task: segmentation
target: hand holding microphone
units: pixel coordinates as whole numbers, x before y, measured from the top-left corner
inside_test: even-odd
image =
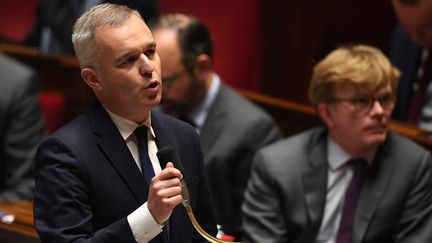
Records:
[[[190,204],[190,197],[188,189],[183,177],[180,178],[181,188],[181,198],[183,206],[185,207],[188,213],[189,218],[191,222],[200,235],[210,242],[213,243],[220,243],[233,242],[231,241],[226,241],[218,239],[212,236],[205,231],[199,224],[194,216],[192,208]],[[167,147],[160,149],[157,153],[158,158],[160,162],[168,165],[171,161],[177,169],[184,175],[184,170],[183,166],[177,156],[175,149],[172,147]],[[241,242],[236,242],[239,243]]]
[[[167,163],[166,167],[158,174],[152,178],[149,190],[148,200],[147,205],[150,212],[158,224],[161,224],[167,221],[171,214],[173,210],[178,204],[182,202],[182,198],[181,193],[182,192],[181,183],[182,175],[178,169],[174,168],[173,163]]]

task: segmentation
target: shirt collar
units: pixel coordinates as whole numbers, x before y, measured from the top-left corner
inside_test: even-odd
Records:
[[[350,153],[345,150],[338,144],[329,137],[328,138],[327,147],[328,155],[327,159],[331,170],[337,170],[342,166],[349,160],[355,157],[356,158],[364,158],[367,162],[369,166],[372,162],[375,155],[376,149],[375,149],[364,154],[360,156],[352,156]]]
[[[134,133],[135,129],[140,126],[146,126],[149,130],[152,137],[155,140],[156,136],[153,129],[151,125],[151,114],[150,110],[149,113],[148,117],[144,122],[143,124],[138,124],[134,122],[115,114],[105,108],[105,109],[118,129],[122,136],[124,140],[128,139],[132,133]]]
[[[200,130],[204,124],[205,121],[207,117],[209,109],[214,102],[221,85],[221,81],[219,76],[217,74],[213,74],[212,78],[212,82],[205,98],[203,102],[195,109],[190,113],[189,112],[188,116],[196,126],[198,130]]]

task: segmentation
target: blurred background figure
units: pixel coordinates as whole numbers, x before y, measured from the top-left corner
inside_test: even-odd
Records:
[[[251,243],[272,243],[291,242],[320,243],[361,243],[432,242],[430,230],[432,226],[432,161],[430,151],[407,139],[388,130],[395,101],[395,93],[399,78],[399,72],[377,48],[365,45],[350,45],[337,48],[315,65],[310,83],[309,96],[325,126],[310,129],[259,150],[255,158],[242,209],[243,213],[243,225],[245,241]]]
[[[238,237],[240,230],[240,207],[253,156],[257,149],[281,138],[281,132],[272,118],[262,110],[241,96],[223,82],[213,69],[213,49],[211,36],[206,26],[196,18],[181,14],[168,14],[162,16],[150,25],[157,45],[157,50],[161,58],[162,67],[163,93],[160,108],[164,112],[190,123],[200,135],[200,140],[217,220],[223,232],[231,236]]]
[[[39,143],[46,134],[45,124],[39,104],[39,82],[32,70],[15,60],[1,53],[0,54],[0,161],[0,201],[5,201],[28,200],[33,198],[34,180],[34,163],[33,161],[36,149]]]
[[[432,1],[428,0],[391,0],[396,14],[401,24],[396,27],[392,37],[391,54],[391,59],[395,66],[399,68],[401,72],[401,78],[397,94],[397,101],[393,116],[396,120],[406,121],[432,131],[432,87],[429,82],[432,78],[432,57],[430,49],[432,46]]]
[[[73,24],[80,15],[91,7],[101,3],[109,3],[122,4],[138,10],[145,20],[148,20],[157,16],[158,12],[158,4],[157,0],[39,0],[36,18],[33,28],[26,41],[26,45],[37,47],[43,52],[56,53],[74,54],[71,38]]]

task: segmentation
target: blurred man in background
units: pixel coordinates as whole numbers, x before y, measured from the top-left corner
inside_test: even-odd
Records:
[[[260,150],[255,158],[251,178],[248,184],[242,209],[244,236],[247,243],[272,243],[291,242],[314,243],[373,243],[432,242],[432,162],[430,152],[409,140],[387,130],[395,100],[395,93],[399,77],[399,71],[392,66],[382,52],[373,47],[361,45],[338,47],[314,67],[309,89],[309,98],[326,126],[311,129]]]
[[[392,0],[393,7],[400,23],[393,33],[391,49],[391,62],[401,70],[401,78],[397,93],[397,100],[393,115],[394,119],[411,123],[425,129],[432,131],[432,86],[430,85],[432,77],[432,56],[431,52],[432,42],[432,1],[428,0]]]
[[[150,24],[161,59],[162,67],[162,78],[164,86],[160,108],[165,112],[191,124],[199,134],[207,173],[217,220],[227,238],[232,239],[240,235],[240,208],[246,183],[249,176],[252,158],[257,149],[281,138],[281,132],[272,118],[261,109],[241,96],[225,84],[213,69],[213,49],[211,36],[206,26],[194,17],[178,14],[170,14],[159,17],[156,22]]]
[[[29,200],[33,199],[34,181],[34,157],[38,144],[47,133],[43,116],[40,108],[39,97],[39,82],[33,70],[8,56],[0,53],[0,140],[0,202],[6,201]]]

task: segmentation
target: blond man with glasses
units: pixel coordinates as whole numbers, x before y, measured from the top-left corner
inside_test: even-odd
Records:
[[[411,141],[387,130],[395,100],[395,93],[399,78],[399,72],[377,48],[363,45],[352,45],[338,48],[327,56],[314,67],[309,92],[309,98],[326,126],[312,129],[269,146],[259,151],[256,156],[242,207],[244,235],[246,241],[252,243],[301,242],[324,243],[432,242],[432,165],[430,153]]]

